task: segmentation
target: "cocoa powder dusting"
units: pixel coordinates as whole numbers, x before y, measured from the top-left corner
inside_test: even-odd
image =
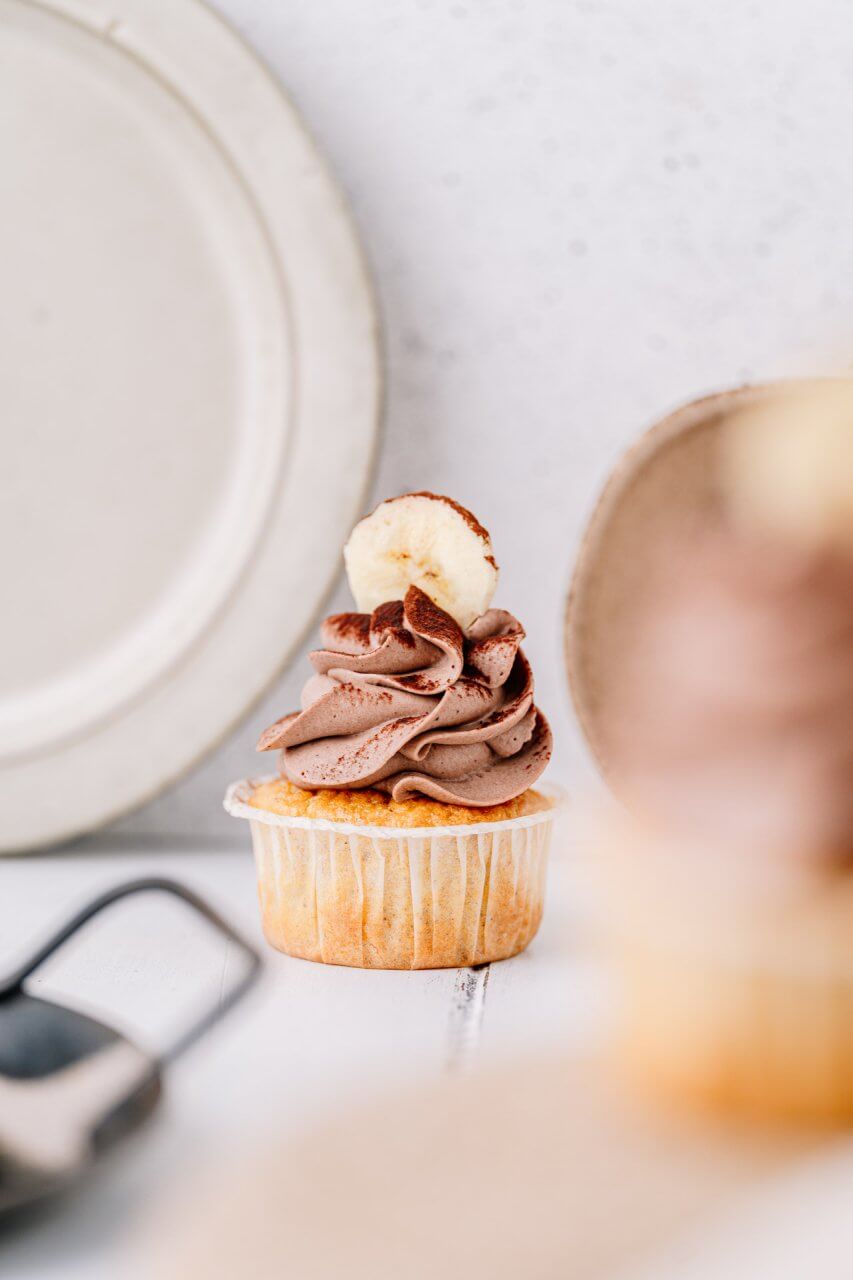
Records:
[[[405,625],[403,601],[396,600],[384,603],[378,606],[369,617],[369,630],[376,632],[381,632],[387,629],[396,628],[401,628]]]
[[[414,491],[400,495],[401,498],[412,497],[421,497],[442,502],[449,506],[461,516],[472,530],[486,542],[490,542],[490,534],[470,511],[454,500],[444,495],[440,495],[430,491]]]
[[[371,624],[371,615],[354,612],[346,612],[329,616],[326,620],[326,625],[334,628],[341,636],[358,642],[366,646],[369,644]]]
[[[411,630],[462,655],[464,646],[464,637],[461,629],[454,619],[440,608],[419,588],[413,585],[408,588],[404,602],[404,611],[407,622]]]

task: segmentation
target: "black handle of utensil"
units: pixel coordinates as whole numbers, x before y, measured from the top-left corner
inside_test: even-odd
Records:
[[[210,1007],[166,1049],[157,1053],[156,1062],[161,1066],[173,1061],[227,1013],[255,981],[261,966],[260,957],[253,947],[244,939],[211,907],[191,890],[168,878],[150,877],[136,880],[115,886],[98,896],[75,914],[14,973],[0,983],[0,1000],[14,994],[33,973],[83,926],[106,908],[124,898],[143,892],[163,892],[179,899],[188,905],[240,951],[245,961],[241,977],[225,992],[220,994],[215,1005]]]

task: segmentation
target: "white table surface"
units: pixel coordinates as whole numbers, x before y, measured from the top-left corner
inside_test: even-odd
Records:
[[[0,1239],[0,1272],[5,1280],[113,1280],[124,1275],[132,1233],[153,1199],[194,1167],[275,1131],[286,1137],[347,1099],[370,1095],[388,1085],[488,1063],[523,1050],[562,1051],[568,1045],[584,1046],[596,1035],[606,1004],[606,988],[575,945],[582,918],[574,863],[579,850],[569,822],[556,842],[545,922],[528,953],[484,971],[364,972],[293,960],[264,949],[265,967],[259,986],[225,1023],[172,1068],[161,1109],[138,1140],[77,1195],[38,1222],[37,1229]],[[120,907],[39,979],[41,991],[76,993],[151,1044],[160,1043],[170,1024],[204,995],[222,990],[234,958],[230,946],[205,934],[178,906],[152,894]],[[853,1222],[845,1200],[853,1186],[853,1153],[845,1143],[804,1172],[796,1169],[701,1240],[639,1275],[690,1277],[849,1277]],[[143,874],[168,874],[197,889],[262,947],[249,848],[116,847],[115,837],[100,849],[7,860],[0,867],[0,973],[76,906],[106,886]],[[826,1255],[815,1262],[815,1239]]]
[[[595,989],[552,962],[562,934],[555,909],[530,953],[490,969],[486,1001],[482,1001],[484,970],[474,980],[474,1000],[464,999],[470,971],[368,972],[319,965],[283,957],[264,947],[258,918],[254,873],[249,849],[115,848],[106,843],[102,850],[5,860],[0,865],[0,972],[9,970],[30,946],[96,893],[118,881],[151,874],[172,876],[199,891],[264,951],[265,967],[258,986],[228,1020],[172,1068],[161,1110],[129,1157],[112,1161],[109,1171],[31,1232],[0,1242],[0,1273],[4,1277],[111,1277],[119,1275],[126,1231],[163,1182],[205,1156],[262,1137],[274,1125],[283,1135],[348,1095],[362,1095],[420,1073],[428,1077],[482,1054],[497,1054],[518,1044],[546,1046],[579,1029],[595,1014]],[[72,944],[33,987],[43,994],[72,995],[80,1005],[109,1013],[144,1044],[161,1044],[182,1013],[224,985],[233,954],[230,944],[211,938],[180,906],[153,894],[118,906],[76,946]]]

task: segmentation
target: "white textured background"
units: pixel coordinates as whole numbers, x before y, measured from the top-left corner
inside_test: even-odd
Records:
[[[349,196],[375,275],[386,334],[387,425],[373,497],[421,487],[447,492],[469,505],[491,530],[503,572],[498,600],[524,620],[542,707],[551,715],[560,744],[554,772],[572,781],[588,768],[571,721],[561,662],[560,622],[574,545],[593,498],[619,451],[643,426],[683,399],[745,380],[847,367],[853,328],[853,162],[853,7],[843,0],[365,0],[218,0],[218,6],[273,67],[295,99]],[[259,768],[252,744],[265,723],[295,706],[305,669],[302,657],[236,734],[185,782],[121,825],[125,831],[240,838],[219,808],[226,781]],[[333,607],[347,607],[346,589],[339,587]]]

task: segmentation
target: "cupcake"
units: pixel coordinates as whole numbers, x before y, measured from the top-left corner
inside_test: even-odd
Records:
[[[768,437],[766,412],[751,422],[733,420],[722,474],[729,505],[693,544],[661,554],[632,633],[632,644],[609,706],[609,775],[629,811],[606,825],[599,862],[602,937],[619,983],[618,1038],[622,1067],[662,1094],[744,1115],[831,1124],[853,1121],[853,544],[835,521],[825,519],[807,473],[822,415],[806,418],[808,447],[790,473],[803,501],[782,488],[769,495],[756,441],[793,457],[803,416],[776,416],[777,437]],[[762,501],[750,501],[758,484]]]
[[[384,502],[356,526],[344,551],[348,577],[359,611],[326,618],[298,712],[284,716],[261,735],[258,750],[279,752],[279,777],[234,784],[225,800],[228,811],[250,821],[257,866],[262,922],[268,942],[289,955],[336,964],[374,968],[421,968],[472,965],[505,958],[524,949],[538,930],[543,906],[546,859],[554,813],[554,796],[532,789],[548,763],[553,743],[548,723],[533,701],[533,674],[521,648],[524,630],[512,614],[489,606],[499,576],[488,534],[471,513],[445,497],[418,492]]]

